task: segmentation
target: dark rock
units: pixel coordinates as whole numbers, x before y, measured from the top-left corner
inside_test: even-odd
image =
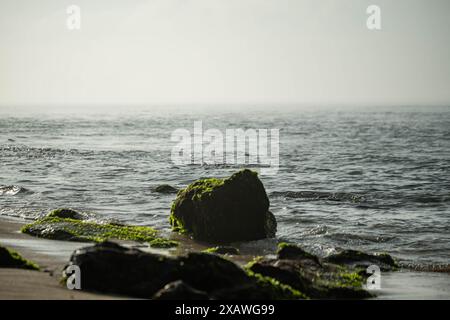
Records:
[[[157,300],[208,300],[209,298],[207,293],[193,288],[184,282],[180,280],[176,281],[168,284],[162,289],[155,294],[152,299]]]
[[[61,208],[54,210],[47,214],[47,217],[54,217],[68,219],[82,220],[86,218],[85,216],[81,214],[74,210],[66,208]]]
[[[198,180],[179,192],[172,206],[170,220],[173,230],[192,234],[195,239],[221,243],[254,240],[275,236],[276,228],[276,221],[274,216],[269,210],[269,201],[263,185],[255,172],[248,170],[243,170],[233,174],[229,179],[217,179],[213,178]]]
[[[318,299],[357,299],[371,297],[372,295],[362,288],[364,278],[357,273],[332,264],[320,265],[311,259],[298,259],[295,255],[295,259],[261,259],[250,264],[249,268],[252,272],[275,279],[281,283],[286,284],[311,298]]]
[[[356,268],[363,268],[365,269],[371,265],[377,265],[383,271],[388,271],[395,270],[399,267],[397,263],[388,253],[374,254],[370,254],[355,250],[344,250],[336,254],[331,255],[325,258],[324,261],[333,263],[337,264],[350,266]]]
[[[79,266],[81,270],[81,286],[84,290],[106,292],[144,298],[153,297],[159,291],[156,296],[160,299],[172,296],[193,293],[188,286],[197,291],[202,291],[208,296],[233,297],[241,295],[240,298],[249,298],[242,295],[252,288],[262,294],[279,299],[293,299],[305,297],[286,285],[277,283],[275,280],[249,274],[236,264],[219,256],[205,253],[190,253],[186,256],[170,257],[158,254],[144,252],[137,249],[130,249],[111,242],[104,242],[97,245],[77,250],[71,256],[70,263]],[[166,285],[175,281],[182,281],[184,285],[171,286],[161,291]]]
[[[299,246],[292,244],[284,243],[280,243],[278,247],[277,255],[279,260],[280,259],[303,260],[303,259],[307,260],[311,260],[313,261],[320,266],[321,264],[318,257],[305,251]]]
[[[160,193],[169,194],[173,194],[178,192],[179,190],[176,188],[172,186],[165,184],[164,185],[160,185],[155,188],[154,191]]]
[[[2,246],[0,246],[0,268],[17,268],[35,270],[39,270],[39,267],[34,263],[25,259],[19,254],[15,251],[11,249],[6,248]]]
[[[70,259],[70,263],[79,266],[81,271],[81,287],[83,290],[113,293],[145,298],[150,298],[160,289],[168,283],[178,280],[177,273],[179,264],[176,260],[165,256],[148,253],[143,252],[137,249],[129,249],[111,242],[105,242],[77,250],[73,253]]]

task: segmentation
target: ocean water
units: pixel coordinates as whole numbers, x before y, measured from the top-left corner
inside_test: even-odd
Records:
[[[100,219],[112,219],[169,230],[168,217],[171,203],[176,196],[156,193],[153,188],[163,183],[182,188],[200,177],[228,176],[243,166],[227,165],[174,165],[170,156],[175,143],[169,140],[174,129],[183,128],[193,131],[194,121],[203,121],[203,129],[252,128],[280,128],[280,166],[277,175],[261,176],[271,203],[271,209],[278,221],[278,238],[299,243],[317,254],[326,255],[339,248],[352,248],[374,252],[387,251],[407,264],[423,266],[446,267],[450,262],[450,108],[400,108],[394,111],[380,109],[304,110],[246,110],[239,111],[199,112],[143,112],[52,114],[16,114],[12,112],[0,114],[0,215],[34,219],[57,207],[69,207],[91,213]]]

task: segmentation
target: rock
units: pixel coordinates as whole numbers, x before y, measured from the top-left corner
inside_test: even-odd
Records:
[[[205,250],[204,251],[204,252],[209,253],[223,254],[234,255],[239,255],[240,253],[238,249],[234,247],[230,246],[217,246],[215,247],[209,248]]]
[[[342,265],[346,265],[355,268],[361,268],[365,269],[371,265],[375,265],[379,266],[382,271],[389,271],[398,269],[398,265],[396,261],[387,253],[375,254],[370,254],[355,250],[344,250],[336,254],[331,255],[325,258],[324,261]]]
[[[207,293],[193,288],[184,282],[180,280],[176,281],[168,284],[162,289],[155,294],[152,299],[157,300],[208,300],[209,298]]]
[[[256,172],[245,169],[234,174],[227,179],[220,179],[212,178],[198,180],[179,192],[172,206],[170,220],[173,230],[191,234],[196,239],[210,242],[223,243],[238,241],[246,241],[274,237],[276,232],[276,221],[274,216],[269,210],[269,200],[262,183],[258,178]]]
[[[64,218],[69,219],[82,220],[86,218],[87,217],[83,215],[74,210],[66,208],[60,208],[55,210],[54,210],[47,214],[47,217],[51,217]]]
[[[67,218],[55,217],[56,214],[76,216],[65,211],[56,213],[53,211],[51,215],[24,226],[21,230],[24,233],[43,238],[57,240],[85,242],[101,242],[109,239],[126,240],[141,242],[148,242],[151,247],[165,248],[177,246],[178,242],[159,237],[157,231],[150,227],[140,226],[132,226],[120,225],[112,223],[98,223],[90,221]]]
[[[165,184],[157,186],[154,190],[155,192],[167,194],[173,194],[178,192],[179,190],[176,188],[166,184]]]
[[[305,259],[314,261],[316,264],[320,266],[321,264],[318,257],[305,251],[299,246],[292,244],[285,243],[281,243],[278,245],[278,249],[277,253],[278,259],[282,259],[301,260]]]
[[[251,271],[274,279],[295,289],[309,297],[315,299],[357,299],[370,297],[373,296],[362,288],[363,282],[363,277],[359,274],[330,266],[320,267],[315,264],[311,265],[312,260],[265,259],[263,259],[250,265]]]
[[[39,267],[34,263],[24,258],[14,250],[6,248],[2,246],[0,246],[0,268],[17,268],[35,270],[39,270]]]
[[[196,292],[195,297],[199,297],[200,291],[210,297],[219,296],[223,298],[237,296],[244,298],[244,288],[253,288],[252,290],[260,291],[266,295],[277,298],[302,298],[301,294],[286,285],[279,284],[275,280],[249,274],[236,264],[219,256],[203,253],[190,253],[186,256],[170,257],[158,254],[144,252],[133,248],[127,248],[111,242],[105,242],[89,247],[77,250],[71,256],[70,263],[79,266],[81,270],[81,287],[85,290],[113,293],[143,298],[155,297],[161,299],[184,294],[188,295],[193,294],[192,289]],[[183,284],[174,285],[173,281],[182,281]],[[164,289],[170,282],[172,284]]]
[[[77,250],[73,253],[70,259],[70,264],[79,266],[81,271],[81,288],[84,290],[121,294],[135,297],[146,298],[150,298],[160,289],[169,283],[178,280],[176,276],[178,267],[179,266],[176,260],[160,255],[143,252],[137,249],[129,249],[111,242],[105,242]]]

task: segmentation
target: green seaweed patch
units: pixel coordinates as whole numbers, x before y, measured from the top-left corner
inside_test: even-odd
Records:
[[[290,300],[309,299],[309,297],[297,290],[286,284],[282,283],[277,280],[273,278],[256,273],[250,270],[246,270],[248,276],[256,281],[257,285],[263,289],[269,291],[272,295],[271,299],[278,300]]]
[[[150,247],[155,248],[169,248],[178,246],[178,242],[177,241],[161,238],[155,238],[154,240],[150,241],[149,242]]]
[[[22,257],[20,254],[13,250],[2,246],[0,246],[0,267],[5,268],[18,268],[32,270],[40,270],[39,266],[35,263]]]
[[[150,227],[142,226],[127,226],[108,223],[109,224],[102,224],[89,221],[85,221],[67,218],[50,217],[46,217],[24,226],[21,230],[21,232],[35,236],[45,238],[56,240],[62,240],[88,242],[102,242],[110,239],[123,240],[129,240],[141,242],[150,242],[154,241],[153,245],[160,245],[166,247],[177,245],[177,242],[164,239],[157,236],[157,231]]]

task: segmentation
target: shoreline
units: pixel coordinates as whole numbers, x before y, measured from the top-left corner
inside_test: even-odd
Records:
[[[0,217],[0,244],[4,246],[15,250],[20,253],[23,257],[37,263],[41,268],[40,272],[20,269],[0,268],[0,299],[63,299],[67,300],[78,299],[131,299],[128,297],[119,297],[114,295],[66,289],[59,281],[63,267],[67,264],[73,251],[79,248],[89,246],[91,243],[41,239],[19,232],[20,228],[27,222],[18,218]],[[409,270],[402,270],[394,272],[386,272],[382,274],[382,290],[376,291],[377,299],[450,299],[450,275],[446,273],[421,272]],[[188,241],[184,250],[202,249],[203,245]],[[239,257],[236,262],[245,263],[245,257]],[[180,254],[180,248],[174,252]],[[146,248],[144,250],[154,251]]]

